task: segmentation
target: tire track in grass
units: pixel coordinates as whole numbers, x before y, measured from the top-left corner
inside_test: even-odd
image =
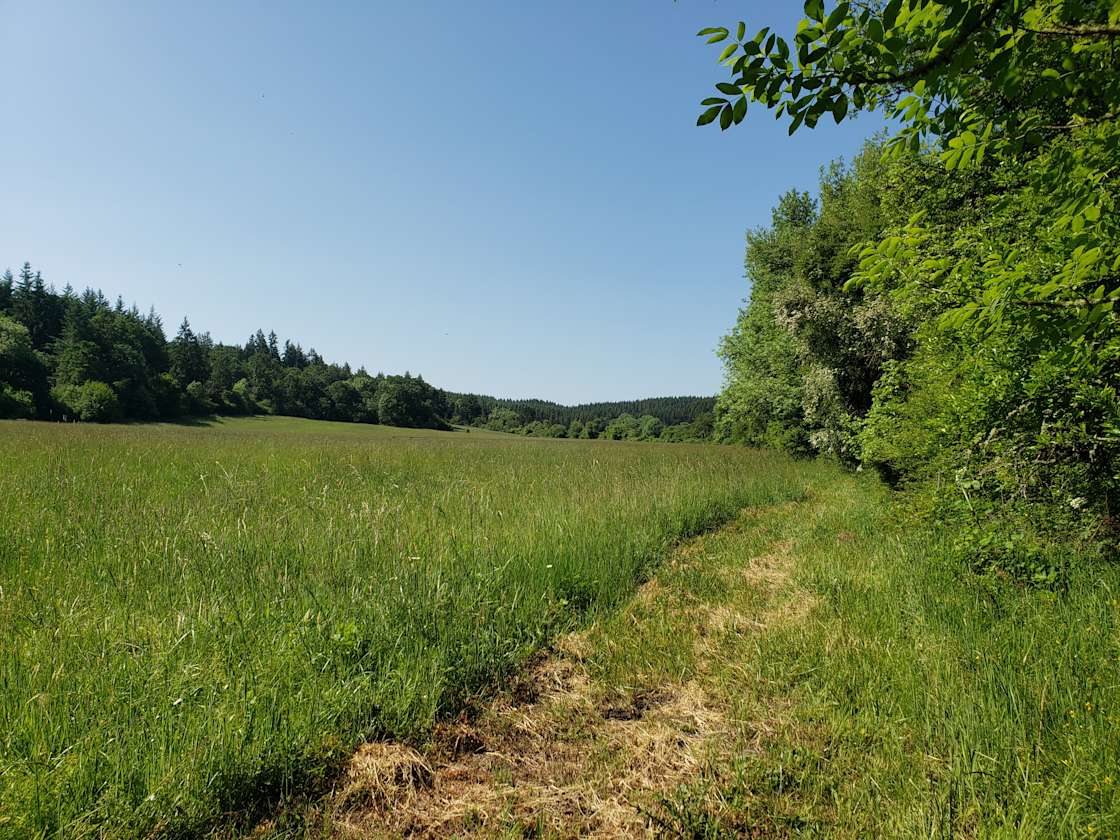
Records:
[[[682,544],[624,608],[560,640],[475,717],[440,726],[424,752],[399,743],[371,742],[357,750],[336,790],[301,820],[304,833],[335,838],[398,836],[642,836],[670,832],[663,809],[676,788],[696,781],[706,770],[758,749],[760,741],[787,723],[781,703],[774,699],[766,716],[736,720],[737,699],[728,692],[727,676],[748,637],[778,623],[801,621],[812,609],[812,599],[793,584],[794,544],[787,534],[793,523],[804,524],[821,506],[811,499],[744,511],[731,524]],[[734,691],[751,693],[750,685],[738,685]]]

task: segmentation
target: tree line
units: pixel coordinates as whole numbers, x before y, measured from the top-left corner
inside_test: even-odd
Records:
[[[547,420],[525,420],[523,415],[511,408],[498,407],[482,418],[480,425],[487,429],[536,437],[641,441],[656,441],[677,443],[710,441],[714,428],[714,416],[712,411],[701,412],[691,420],[668,425],[658,416],[650,414],[635,415],[628,412],[615,416],[591,416],[585,421],[574,417],[567,425]]]
[[[199,415],[278,414],[316,419],[438,429],[460,424],[536,436],[681,441],[710,436],[713,398],[680,397],[568,407],[539,400],[503,400],[489,396],[453,394],[428,384],[421,376],[370,374],[363,368],[327,362],[317,352],[258,329],[242,345],[215,342],[207,332],[197,333],[185,318],[174,337],[168,340],[160,317],[88,289],[78,295],[68,286],[59,293],[27,262],[15,277],[9,269],[0,279],[0,418],[91,421],[156,420]],[[630,412],[644,410],[640,418]]]
[[[569,406],[541,400],[514,400],[474,394],[450,394],[455,423],[536,437],[625,440],[659,440],[667,442],[696,442],[712,439],[715,397],[682,396],[625,401],[591,403]]]
[[[315,350],[287,341],[281,346],[275,333],[257,330],[243,345],[217,343],[206,333],[196,333],[185,318],[173,339],[167,340],[160,318],[153,311],[143,314],[119,300],[111,304],[102,293],[90,290],[77,294],[69,287],[59,294],[26,262],[16,278],[8,270],[0,281],[0,417],[106,422],[169,419],[186,415],[272,413],[320,419],[445,429],[450,411],[446,394],[413,375],[388,376],[325,361]]]
[[[538,421],[568,425],[574,420],[584,423],[593,420],[612,419],[627,414],[638,416],[647,415],[657,417],[665,426],[691,422],[701,415],[714,409],[715,397],[686,396],[653,398],[636,400],[589,403],[569,406],[547,401],[532,399],[517,400],[470,394],[453,394],[452,399],[472,400],[472,407],[477,407],[478,415],[488,414],[497,409],[508,409],[517,413],[523,422]]]
[[[808,2],[791,44],[766,27],[750,37],[745,22],[700,33],[719,46],[730,79],[719,83],[699,121],[729,128],[742,120],[748,105],[776,110],[792,133],[828,116],[839,123],[859,110],[884,109],[898,130],[870,145],[852,163],[835,163],[822,173],[819,200],[793,191],[781,197],[768,226],[749,232],[745,264],[751,295],[721,347],[728,383],[717,403],[717,438],[832,457],[908,490],[929,516],[958,523],[958,551],[976,567],[1044,586],[1067,581],[1072,557],[1115,557],[1120,546],[1120,336],[1115,306],[1120,299],[1120,54],[1120,5],[1113,0],[900,0],[871,4]]]

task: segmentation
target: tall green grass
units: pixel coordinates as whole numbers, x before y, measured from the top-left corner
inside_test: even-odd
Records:
[[[764,633],[749,637],[729,657],[730,693],[744,704],[736,716],[749,721],[775,715],[781,722],[759,750],[744,754],[735,768],[718,772],[714,791],[701,785],[677,812],[690,816],[680,828],[704,837],[735,836],[741,826],[770,827],[777,836],[958,838],[962,837],[1120,837],[1120,566],[1069,556],[1071,587],[1062,593],[1036,589],[996,576],[978,575],[954,558],[952,533],[909,516],[905,507],[879,486],[845,477],[819,484],[800,514],[757,517],[755,533],[743,533],[743,555],[765,551],[758,540],[784,541],[794,559],[794,602],[813,605],[800,620],[776,623]]]
[[[835,781],[846,791],[839,817],[844,824],[874,826],[888,834],[920,837],[1007,836],[1047,838],[1120,834],[1120,567],[1068,557],[1072,580],[1068,593],[1031,589],[998,577],[977,575],[952,560],[952,533],[901,519],[880,493],[867,493],[848,508],[849,519],[835,513],[812,530],[806,580],[822,599],[818,638],[786,639],[798,651],[797,668],[811,676],[817,708],[850,709],[842,725],[833,718]],[[857,538],[837,545],[836,528],[846,528]],[[872,800],[891,803],[874,816],[866,810]]]
[[[421,433],[278,419],[229,421],[202,428],[163,426],[99,427],[0,422],[0,834],[22,837],[198,833],[235,812],[245,820],[283,794],[323,779],[358,739],[387,736],[415,738],[521,663],[551,635],[625,597],[674,540],[714,525],[745,505],[762,505],[799,496],[820,470],[773,455],[730,448],[526,440],[474,433]]]

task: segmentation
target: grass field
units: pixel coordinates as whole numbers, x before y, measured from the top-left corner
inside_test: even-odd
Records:
[[[1060,838],[1120,836],[1120,567],[1070,558],[1075,567],[1069,592],[1034,591],[996,577],[979,576],[949,559],[952,533],[913,519],[882,487],[840,476],[819,485],[809,501],[751,519],[751,527],[724,537],[704,570],[710,576],[766,557],[785,570],[770,592],[741,584],[715,593],[719,606],[742,615],[749,632],[729,633],[704,661],[693,660],[742,726],[740,747],[677,790],[662,810],[671,831],[704,837],[733,836],[750,828],[760,836]],[[611,629],[615,644],[626,647],[625,637]]]
[[[626,599],[676,540],[723,522],[743,508],[798,498],[831,469],[737,448],[530,440],[477,432],[436,433],[274,418],[253,418],[187,426],[90,426],[0,422],[0,833],[10,836],[193,835],[235,818],[247,823],[290,790],[314,790],[365,737],[423,738],[433,724],[516,669],[549,638]]]
[[[457,836],[490,837],[660,836],[698,838],[1116,838],[1120,830],[1120,568],[1083,564],[1067,593],[1048,593],[978,576],[947,560],[945,533],[911,521],[887,491],[866,480],[836,473],[820,477],[805,500],[746,510],[729,525],[689,541],[672,554],[632,599],[554,643],[553,650],[475,717],[445,725],[431,748],[420,753],[395,744],[372,744],[357,755],[334,796],[274,823],[275,837]],[[448,749],[461,742],[484,745],[485,749]]]
[[[535,440],[493,433],[425,432],[275,418],[251,418],[189,425],[73,426],[0,422],[0,837],[238,834],[266,817],[275,836],[350,836],[348,825],[375,832],[428,825],[486,835],[655,830],[674,836],[1116,837],[1120,831],[1120,568],[1072,560],[1071,588],[1056,594],[974,574],[948,559],[951,534],[912,519],[884,488],[826,466],[730,447]],[[378,791],[363,799],[362,756],[427,761],[450,782],[425,790]],[[438,761],[447,732],[464,732],[489,750]],[[423,760],[406,744],[435,751]]]

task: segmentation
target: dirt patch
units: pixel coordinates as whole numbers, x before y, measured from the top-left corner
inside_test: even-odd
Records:
[[[665,704],[672,699],[672,692],[667,689],[660,689],[639,691],[622,703],[607,703],[603,705],[602,716],[608,720],[640,720],[646,712]]]
[[[792,554],[793,543],[789,540],[785,540],[774,543],[766,554],[755,557],[738,569],[738,573],[749,583],[765,585],[770,588],[776,588],[784,585],[788,582],[791,572],[793,559]]]
[[[440,727],[428,757],[393,745],[365,745],[354,758],[348,783],[332,805],[332,828],[337,836],[387,836],[438,837],[463,834],[488,835],[510,831],[561,836],[640,836],[649,828],[638,806],[652,804],[655,795],[695,776],[728,727],[722,710],[716,708],[696,684],[637,693],[623,702],[597,703],[583,666],[561,659],[547,662],[534,671],[541,683],[538,699],[531,706],[516,702],[511,696],[495,703],[477,722]]]
[[[400,744],[373,742],[362,745],[352,758],[347,769],[346,784],[336,796],[336,807],[343,811],[361,807],[383,808],[391,804],[413,799],[421,792],[431,788],[434,780],[434,771],[417,751]]]

